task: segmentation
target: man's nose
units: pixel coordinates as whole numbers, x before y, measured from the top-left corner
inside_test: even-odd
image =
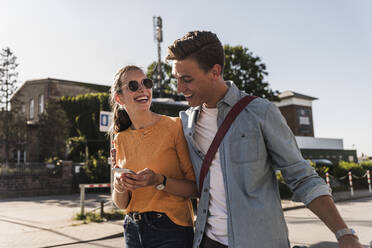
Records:
[[[181,80],[177,80],[177,93],[182,93],[183,91],[183,86]]]

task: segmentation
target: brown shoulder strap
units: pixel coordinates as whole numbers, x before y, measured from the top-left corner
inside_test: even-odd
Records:
[[[244,96],[240,101],[235,104],[228,114],[219,128],[213,140],[203,161],[199,179],[199,191],[199,197],[203,188],[203,183],[208,171],[212,161],[217,151],[219,146],[232,123],[243,109],[253,100],[258,97],[254,96]]]

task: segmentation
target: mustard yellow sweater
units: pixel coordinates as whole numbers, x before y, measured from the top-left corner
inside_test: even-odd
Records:
[[[119,133],[115,138],[115,146],[117,150],[117,164],[121,167],[130,169],[136,172],[148,168],[152,169],[154,172],[164,175],[168,178],[195,180],[194,172],[192,166],[188,153],[186,141],[183,135],[181,120],[178,118],[162,116],[158,122],[151,126],[143,129],[135,130],[128,129]],[[193,217],[192,206],[190,200],[185,198],[173,195],[164,191],[159,191],[153,186],[148,187],[140,188],[132,191],[132,196],[128,206],[125,212],[144,212],[153,211],[166,213],[169,218],[175,223],[182,226],[193,226],[192,216]]]

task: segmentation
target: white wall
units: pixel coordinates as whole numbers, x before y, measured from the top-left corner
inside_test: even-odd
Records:
[[[343,139],[323,138],[306,137],[302,136],[296,136],[296,140],[300,149],[343,149]]]

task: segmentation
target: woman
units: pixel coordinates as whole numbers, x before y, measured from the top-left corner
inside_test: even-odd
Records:
[[[124,235],[127,248],[142,247],[161,247],[165,248],[192,247],[193,233],[193,215],[190,197],[197,195],[194,172],[189,157],[180,119],[159,115],[150,111],[152,96],[152,81],[146,77],[142,70],[135,66],[128,66],[121,69],[116,75],[111,92],[111,102],[114,114],[114,120],[113,133],[115,134],[114,143],[116,151],[116,166],[132,170],[136,174],[124,173],[120,174],[115,173],[114,180],[113,201],[120,209],[125,209],[126,215],[124,222]]]

